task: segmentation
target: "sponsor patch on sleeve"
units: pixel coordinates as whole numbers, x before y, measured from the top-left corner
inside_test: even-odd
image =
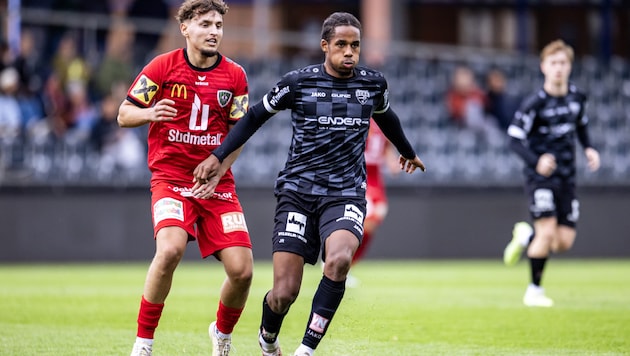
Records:
[[[172,198],[164,198],[159,200],[154,204],[153,211],[154,224],[157,225],[161,221],[167,219],[176,219],[184,222],[183,202]]]
[[[223,227],[224,232],[227,233],[238,231],[248,232],[248,231],[243,213],[237,212],[226,213],[221,215],[221,219]]]
[[[159,86],[145,75],[143,74],[138,80],[134,86],[131,91],[131,95],[137,100],[145,105],[149,105],[159,88]]]
[[[243,117],[247,111],[249,102],[248,95],[242,95],[240,96],[236,96],[233,101],[230,111],[230,119],[239,119]]]

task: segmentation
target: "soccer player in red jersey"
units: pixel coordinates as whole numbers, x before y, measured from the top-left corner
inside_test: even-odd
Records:
[[[352,265],[354,265],[363,259],[370,245],[376,229],[380,226],[387,215],[389,206],[388,204],[382,167],[387,167],[390,174],[396,174],[400,172],[398,165],[398,157],[394,147],[374,121],[371,120],[366,141],[366,146],[364,155],[366,164],[367,186],[365,194],[366,202],[366,213],[363,225],[363,235],[361,243],[352,258]],[[346,280],[346,287],[356,287],[360,284],[360,280],[348,273]]]
[[[366,197],[367,203],[363,237],[362,242],[353,257],[353,265],[363,258],[371,241],[373,233],[382,223],[388,212],[388,202],[386,193],[382,168],[384,166],[388,167],[391,173],[394,174],[401,172],[398,166],[398,157],[392,144],[384,135],[378,126],[372,121],[370,125],[366,142],[365,157],[367,181]]]
[[[131,86],[126,99],[119,107],[118,123],[122,127],[137,127],[148,124],[148,166],[151,172],[152,214],[156,251],[147,274],[139,310],[137,336],[132,355],[151,355],[154,336],[172,281],[174,272],[184,254],[188,241],[197,240],[202,259],[212,255],[223,264],[227,278],[221,288],[216,320],[210,324],[209,332],[213,342],[213,355],[228,355],[231,347],[231,334],[246,304],[253,273],[253,258],[250,239],[240,203],[236,194],[234,179],[229,167],[237,157],[240,149],[231,154],[215,179],[194,180],[193,171],[221,142],[233,125],[244,115],[248,108],[248,86],[246,74],[241,66],[220,54],[218,50],[223,34],[223,16],[229,8],[222,0],[185,0],[177,12],[181,32],[186,40],[186,48],[174,50],[157,56],[144,67]]]

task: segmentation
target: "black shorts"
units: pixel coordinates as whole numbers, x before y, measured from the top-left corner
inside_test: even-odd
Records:
[[[529,182],[526,187],[527,194],[529,199],[529,209],[531,217],[534,220],[541,218],[555,216],[559,225],[563,225],[575,228],[577,222],[579,218],[579,202],[577,198],[575,184],[571,183],[541,182]]]
[[[347,230],[353,233],[361,243],[363,232],[363,224],[366,211],[366,202],[364,197],[336,197],[308,195],[286,190],[277,194],[276,212],[274,221],[273,252],[291,252],[302,256],[307,264],[316,264],[321,249],[323,260],[325,255],[325,239],[337,230]]]

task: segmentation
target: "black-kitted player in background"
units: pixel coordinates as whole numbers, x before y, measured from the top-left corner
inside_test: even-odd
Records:
[[[573,49],[561,40],[556,40],[544,47],[541,53],[541,70],[544,75],[544,86],[525,99],[508,129],[508,133],[511,138],[511,148],[523,159],[530,214],[533,221],[533,229],[526,221],[515,224],[511,241],[504,250],[504,263],[509,266],[517,263],[526,246],[531,268],[531,281],[522,300],[526,306],[551,307],[554,302],[544,294],[541,281],[546,262],[551,252],[556,253],[564,252],[572,248],[576,235],[576,226],[579,216],[579,204],[576,194],[576,137],[581,142],[590,171],[596,171],[600,164],[599,154],[591,145],[587,129],[588,118],[585,112],[586,102],[586,95],[569,82],[574,54]]]

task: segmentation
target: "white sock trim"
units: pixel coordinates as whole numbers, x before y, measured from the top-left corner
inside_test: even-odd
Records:
[[[153,339],[152,339],[137,337],[136,339],[136,343],[139,343],[151,346],[153,345]]]

